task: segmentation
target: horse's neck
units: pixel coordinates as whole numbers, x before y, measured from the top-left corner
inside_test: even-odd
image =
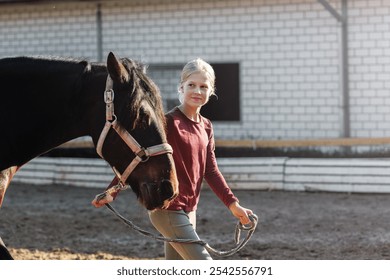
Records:
[[[96,138],[95,134],[99,133],[103,127],[105,114],[104,109],[104,87],[105,75],[94,76],[87,79],[83,82],[82,89],[78,92],[67,92],[63,93],[62,100],[57,101],[55,110],[56,122],[52,124],[52,128],[46,131],[48,136],[55,134],[57,138],[55,145],[59,145],[82,136],[89,136]]]
[[[1,95],[4,104],[0,104],[1,114],[0,124],[4,133],[0,140],[0,153],[1,165],[20,165],[45,152],[78,137],[97,133],[98,129],[91,126],[104,126],[104,104],[103,100],[104,82],[102,77],[90,79],[77,90],[66,84],[57,84],[51,81],[37,85],[12,85],[7,93]]]

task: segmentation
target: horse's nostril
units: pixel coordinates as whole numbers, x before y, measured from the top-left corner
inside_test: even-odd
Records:
[[[172,184],[169,180],[168,180],[165,179],[160,182],[160,189],[162,194],[168,198],[171,198],[173,195],[174,194]]]
[[[165,179],[164,178],[161,182],[161,185],[164,186],[171,186],[171,182],[169,180]]]

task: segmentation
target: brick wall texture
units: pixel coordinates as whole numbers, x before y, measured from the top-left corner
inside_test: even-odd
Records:
[[[117,56],[134,58],[151,65],[182,65],[190,59],[201,57],[210,62],[238,62],[240,66],[240,84],[241,120],[234,122],[214,122],[216,138],[229,140],[238,139],[284,139],[335,138],[343,136],[341,76],[341,24],[317,0],[217,0],[213,1],[197,0],[157,0],[115,1],[101,1],[102,43],[99,49],[97,14],[98,4],[83,1],[34,4],[0,5],[0,57],[35,55],[48,55],[83,58],[95,61],[113,51]],[[351,137],[390,137],[390,1],[381,0],[348,0],[348,23],[350,110]],[[164,100],[176,98],[180,67],[151,67],[153,77],[161,89]],[[341,1],[327,1],[341,14]],[[222,97],[223,92],[216,92]]]

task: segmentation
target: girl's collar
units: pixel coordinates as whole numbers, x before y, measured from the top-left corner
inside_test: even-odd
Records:
[[[177,108],[186,118],[195,123],[200,123],[201,121],[201,115],[197,112],[195,116],[191,114],[189,114],[185,111],[183,107],[179,105],[178,107],[177,105]]]

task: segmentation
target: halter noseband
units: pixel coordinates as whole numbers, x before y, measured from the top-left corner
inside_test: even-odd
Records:
[[[122,174],[114,167],[112,166],[114,172],[118,178],[122,186],[126,185],[126,181],[132,172],[140,162],[146,162],[151,156],[155,156],[167,153],[172,153],[173,151],[172,147],[168,143],[164,143],[146,148],[144,148],[135,140],[133,136],[117,122],[117,118],[114,111],[114,99],[113,82],[110,76],[108,75],[106,83],[106,88],[104,94],[104,100],[106,104],[106,122],[100,135],[96,148],[96,150],[100,157],[104,158],[102,151],[103,145],[110,128],[113,128],[121,138],[127,145],[132,151],[135,155],[135,157],[130,163]]]

